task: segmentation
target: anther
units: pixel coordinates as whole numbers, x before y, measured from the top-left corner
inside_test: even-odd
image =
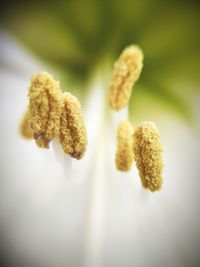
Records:
[[[133,137],[132,139],[133,132],[133,128],[131,124],[128,120],[124,120],[119,124],[117,132],[117,148],[115,160],[116,162],[116,166],[118,170],[126,172],[130,170],[132,165],[133,159]]]
[[[33,129],[34,135],[33,135],[37,145],[42,148],[49,148],[49,142],[59,133],[60,116],[62,104],[61,97],[61,93],[58,81],[55,81],[51,75],[45,72],[42,73],[39,73],[33,76],[31,82],[29,90],[29,102],[30,118],[31,128]]]
[[[33,131],[30,125],[30,113],[28,108],[27,108],[24,114],[20,124],[20,132],[23,137],[27,139],[29,139],[33,138]]]
[[[69,154],[72,157],[77,159],[81,159],[83,156],[85,152],[87,144],[87,135],[80,104],[76,97],[71,94],[67,92],[63,94],[63,105],[60,120],[60,126],[59,137],[61,145],[65,153]]]
[[[136,163],[139,173],[143,187],[148,189],[151,191],[156,191],[161,189],[163,181],[162,174],[163,167],[162,154],[162,146],[159,140],[160,136],[159,132],[154,122],[143,122],[140,126],[136,128],[133,136],[134,142],[134,154]]]
[[[131,95],[133,85],[138,79],[140,75],[143,65],[143,54],[140,48],[134,45],[131,45],[124,49],[121,54],[119,58],[114,65],[114,69],[112,78],[110,83],[109,94],[108,98],[109,106],[113,109],[118,111],[128,105],[129,100]]]

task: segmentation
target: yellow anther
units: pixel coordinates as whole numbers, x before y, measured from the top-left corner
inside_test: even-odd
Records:
[[[58,134],[59,130],[60,118],[61,109],[62,105],[61,96],[61,92],[59,86],[59,82],[54,80],[52,76],[45,72],[35,74],[32,78],[29,90],[29,101],[30,119],[31,127],[33,130],[34,134],[33,136],[36,141],[37,145],[42,148],[48,148],[49,143],[53,137]]]
[[[119,110],[128,105],[132,90],[132,87],[139,77],[143,66],[143,54],[140,48],[134,45],[131,45],[124,49],[119,58],[116,62],[114,66],[114,69],[112,78],[110,84],[108,100],[110,107],[115,110]]]
[[[73,158],[80,159],[82,158],[85,152],[87,144],[87,135],[80,104],[76,97],[71,94],[67,92],[63,94],[63,105],[60,120],[60,128],[59,137],[61,145],[65,153],[70,154]]]
[[[132,139],[133,132],[133,128],[131,124],[128,120],[124,120],[119,124],[117,132],[117,145],[116,158],[115,158],[117,169],[124,172],[129,171],[132,165],[133,159],[133,137]]]
[[[30,116],[29,109],[27,108],[23,116],[22,120],[20,124],[20,132],[23,137],[27,139],[29,139],[33,138],[33,131],[30,125]]]
[[[133,136],[134,142],[134,152],[136,164],[139,171],[139,173],[143,187],[148,189],[151,191],[155,191],[159,190],[162,186],[163,181],[162,176],[163,165],[162,156],[162,146],[159,140],[160,136],[159,132],[154,122],[143,122],[140,126],[136,128]]]

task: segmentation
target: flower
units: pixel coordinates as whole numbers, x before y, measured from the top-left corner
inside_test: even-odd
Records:
[[[147,105],[142,106],[146,116],[154,118],[162,134],[165,165],[164,173],[165,181],[162,191],[154,194],[144,190],[141,186],[135,166],[127,173],[117,172],[114,159],[116,150],[116,127],[113,117],[121,116],[121,111],[114,114],[106,108],[106,98],[104,89],[107,82],[102,74],[103,80],[95,79],[87,96],[85,103],[81,101],[85,116],[86,129],[88,130],[88,149],[80,162],[70,157],[72,162],[71,179],[69,179],[69,167],[66,163],[68,171],[63,172],[62,166],[63,162],[54,155],[52,139],[49,150],[38,149],[32,141],[27,142],[18,135],[17,130],[20,117],[26,104],[28,81],[30,74],[45,66],[36,65],[30,54],[26,53],[11,37],[4,33],[0,39],[2,51],[0,55],[6,66],[0,73],[2,83],[0,113],[2,131],[0,140],[1,150],[1,180],[0,209],[2,240],[2,250],[6,251],[2,257],[8,255],[11,262],[8,266],[26,265],[49,266],[105,266],[154,266],[162,264],[166,266],[181,266],[196,265],[199,261],[199,197],[200,193],[198,155],[199,140],[192,131],[190,127],[168,113],[158,106],[152,105],[148,97]],[[137,115],[131,122],[135,125],[138,119]],[[147,112],[150,108],[155,111],[154,115]],[[23,66],[21,70],[16,71],[15,66]],[[63,151],[62,157],[69,158]],[[128,117],[126,113],[120,120]]]

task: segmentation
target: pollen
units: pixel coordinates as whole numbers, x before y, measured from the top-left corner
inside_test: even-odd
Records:
[[[30,113],[28,108],[27,108],[24,114],[20,124],[20,133],[22,136],[23,137],[26,139],[32,139],[33,137],[33,131],[30,125]]]
[[[117,111],[127,106],[132,92],[132,88],[139,77],[143,67],[143,52],[138,46],[132,45],[124,49],[121,54],[119,58],[114,65],[113,75],[110,83],[109,90],[108,101],[111,108]]]
[[[36,74],[32,77],[31,83],[29,89],[29,101],[30,119],[31,127],[33,130],[34,134],[33,136],[36,141],[37,145],[42,148],[49,148],[49,142],[59,133],[60,116],[62,104],[61,97],[61,93],[58,81],[55,81],[51,75],[45,72],[40,73]]]
[[[83,115],[81,110],[81,106],[79,102],[76,97],[71,94],[72,93],[65,92],[63,95],[63,105],[60,120],[60,124],[59,139],[62,147],[65,153],[69,154],[72,157],[77,159],[81,159],[83,156],[85,152],[87,145],[87,134],[84,122]]]
[[[133,149],[134,147],[134,154],[136,163],[139,173],[143,187],[152,191],[157,191],[161,189],[163,181],[162,174],[163,167],[162,154],[162,146],[159,140],[160,136],[158,129],[154,122],[143,122],[140,126],[136,128],[133,136],[134,144]]]
[[[132,139],[133,132],[133,128],[131,124],[128,120],[124,120],[119,124],[117,132],[117,148],[115,160],[117,169],[121,171],[128,172],[131,168],[134,157],[133,154],[133,137]]]

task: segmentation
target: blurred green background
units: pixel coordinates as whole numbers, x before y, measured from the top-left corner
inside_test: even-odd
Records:
[[[191,124],[195,123],[193,112],[194,100],[200,96],[200,19],[200,6],[199,1],[177,0],[160,1],[156,0],[142,0],[138,1],[130,0],[85,0],[57,1],[26,1],[6,2],[1,7],[1,19],[3,26],[16,36],[18,40],[46,65],[55,68],[60,75],[63,87],[78,88],[84,97],[89,82],[97,68],[102,69],[102,75],[106,75],[102,67],[106,64],[110,71],[114,61],[123,48],[132,43],[138,44],[143,50],[145,55],[143,72],[134,89],[134,96],[131,100],[130,115],[136,116],[139,109],[149,109],[148,105],[162,107],[167,111]]]

